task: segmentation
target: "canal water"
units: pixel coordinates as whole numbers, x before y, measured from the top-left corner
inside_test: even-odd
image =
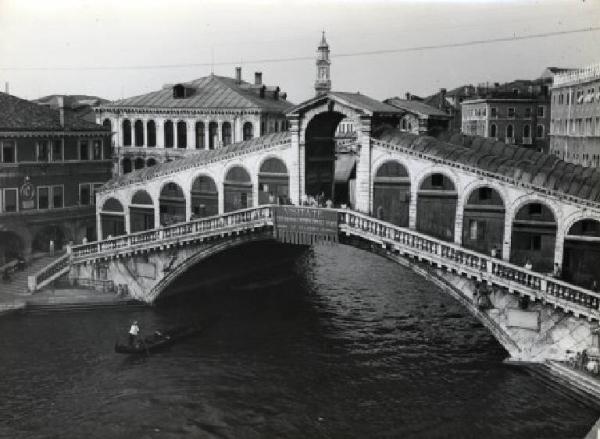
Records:
[[[192,270],[174,289],[188,290],[152,308],[19,315],[0,318],[0,438],[479,438],[583,438],[600,413],[518,369],[503,365],[504,351],[488,332],[451,299],[407,269],[363,251],[344,246],[317,246],[299,255],[288,248],[273,249],[267,244],[243,248]],[[132,319],[138,319],[142,332],[209,318],[212,324],[204,333],[174,346],[167,351],[133,359],[113,353],[115,338],[124,336]],[[224,284],[201,284],[212,275],[221,273],[230,280]]]

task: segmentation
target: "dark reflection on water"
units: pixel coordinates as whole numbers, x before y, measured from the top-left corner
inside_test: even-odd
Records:
[[[460,307],[410,271],[368,253],[342,246],[318,246],[294,264],[284,262],[259,275],[245,275],[227,287],[205,290],[192,284],[207,274],[199,267],[180,285],[189,285],[193,292],[151,309],[113,310],[4,317],[0,321],[0,438],[179,438],[183,437],[248,438],[286,437],[301,438],[389,437],[395,438],[582,438],[599,415],[597,411],[550,389],[520,370],[502,365],[505,353],[496,341]],[[116,335],[125,333],[130,320],[136,318],[147,331],[209,316],[217,318],[205,333],[150,357],[129,358],[112,353]],[[230,263],[247,266],[249,261],[264,260],[269,247],[240,250]]]

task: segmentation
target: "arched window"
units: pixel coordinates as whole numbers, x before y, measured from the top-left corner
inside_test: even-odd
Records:
[[[490,137],[497,137],[497,126],[495,124],[491,124],[490,129]]]
[[[204,149],[205,139],[204,133],[205,129],[204,124],[203,122],[196,122],[195,129],[196,138],[196,142],[195,145],[196,149]]]
[[[407,128],[407,124],[406,119],[402,119],[402,129],[406,130]]]
[[[111,120],[107,118],[103,122],[103,126],[112,132],[112,125]]]
[[[177,124],[177,147],[180,148],[186,148],[187,146],[187,127],[186,122],[180,120]]]
[[[147,122],[147,146],[150,147],[155,147],[156,145],[156,126],[155,121],[151,120]]]
[[[539,139],[540,138],[544,136],[544,126],[540,124],[541,125],[537,125],[537,128],[536,135]]]
[[[136,120],[134,124],[135,142],[135,146],[143,146],[144,142],[144,137],[143,122],[139,120]]]
[[[232,142],[231,129],[231,124],[228,122],[224,122],[222,126],[222,131],[223,145],[226,146],[231,144]]]
[[[145,162],[143,158],[136,158],[134,162],[134,168],[137,169],[135,170],[144,168],[145,164]]]
[[[513,138],[514,136],[514,132],[513,125],[511,124],[509,124],[506,129],[506,137],[509,138]]]
[[[128,173],[132,171],[132,164],[130,159],[128,158],[124,158],[122,162],[122,172],[124,173]]]
[[[525,124],[523,128],[523,137],[528,138],[529,138],[531,133],[530,132],[530,126],[529,124]]]
[[[146,165],[148,167],[150,167],[156,165],[156,160],[153,158],[151,158],[147,160]]]
[[[131,146],[132,142],[131,122],[127,119],[125,119],[122,124],[123,132],[123,145],[126,146]]]
[[[164,124],[164,144],[165,148],[172,148],[174,145],[174,139],[173,122],[169,120],[167,120]]]
[[[253,124],[250,122],[245,122],[243,126],[243,139],[244,141],[249,140],[253,138]]]

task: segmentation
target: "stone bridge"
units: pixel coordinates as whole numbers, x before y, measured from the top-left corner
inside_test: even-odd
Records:
[[[534,361],[564,357],[566,351],[593,347],[592,332],[599,320],[598,293],[590,289],[598,279],[597,262],[600,251],[600,172],[565,163],[556,157],[488,140],[454,137],[448,142],[400,132],[398,110],[366,96],[352,93],[331,92],[302,103],[287,114],[290,130],[246,141],[217,150],[201,151],[181,159],[123,175],[106,184],[96,198],[98,234],[103,241],[75,246],[69,256],[31,281],[32,289],[67,271],[79,278],[106,278],[129,285],[132,296],[152,302],[178,274],[210,255],[247,242],[272,238],[304,244],[326,238],[366,248],[412,268],[461,301],[498,339],[514,359]],[[335,129],[341,120],[351,120],[357,132],[352,147],[336,148]],[[275,204],[301,205],[306,196],[321,194],[339,208],[314,210],[279,206]],[[476,280],[491,288],[491,309],[480,310],[473,297]],[[308,220],[295,231],[278,218],[282,209],[296,210]],[[550,276],[556,265],[563,271],[560,276]]]

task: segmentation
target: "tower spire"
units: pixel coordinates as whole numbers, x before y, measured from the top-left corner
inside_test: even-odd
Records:
[[[331,64],[329,56],[330,52],[328,44],[325,37],[325,29],[322,32],[322,38],[317,51],[316,66],[317,66],[315,86],[315,91],[317,96],[323,95],[327,93],[331,90],[330,69],[330,64]]]

